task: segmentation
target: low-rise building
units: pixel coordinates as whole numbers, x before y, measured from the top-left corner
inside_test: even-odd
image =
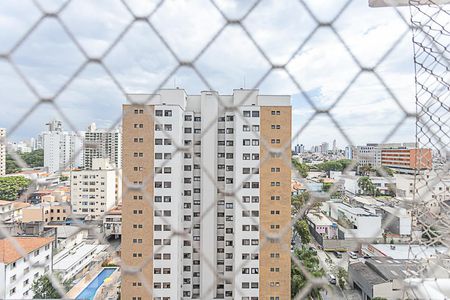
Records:
[[[307,215],[307,221],[312,232],[313,236],[318,235],[319,235],[326,239],[336,239],[337,237],[337,224],[331,221],[329,218],[322,214],[316,214],[310,213],[308,214]]]
[[[16,243],[12,243],[9,239],[0,239],[0,299],[33,299],[33,292],[31,289],[33,281],[48,272],[52,272],[52,246],[53,238],[33,237],[14,237]],[[26,254],[26,256],[22,258],[22,251]],[[18,245],[21,249],[21,252],[16,248]]]
[[[39,222],[46,222],[44,223],[53,222],[61,222],[66,221],[67,217],[71,215],[71,209],[69,203],[65,202],[43,202],[38,204],[32,205],[23,209],[22,212],[22,223]]]
[[[50,225],[45,228],[52,228],[56,230],[56,250],[68,249],[72,248],[81,243],[87,238],[88,234],[88,229],[83,229],[78,226],[62,225]]]
[[[10,201],[0,200],[0,222],[5,222],[11,220],[13,217],[14,210],[13,209],[13,203],[15,202]]]
[[[366,259],[364,262],[349,263],[348,270],[349,285],[353,288],[360,291],[362,295],[362,300],[369,300],[377,297],[389,300],[398,299],[402,299],[404,291],[404,280],[407,278],[419,276],[420,265],[418,261],[414,260],[396,260],[389,258],[378,257]]]
[[[114,236],[116,237],[121,236],[122,218],[122,208],[121,206],[117,206],[106,213],[103,218],[103,225],[104,233],[106,237]]]
[[[343,202],[329,201],[324,203],[323,208],[327,215],[337,223],[339,228],[338,234],[340,239],[356,238],[363,239],[374,239],[382,236],[382,231],[381,216],[380,216],[366,208],[360,207],[355,207]]]
[[[101,220],[106,212],[111,209],[116,205],[116,173],[114,168],[109,164],[107,159],[99,159],[93,158],[93,163],[92,170],[72,171],[71,182],[71,200],[73,213],[77,214],[86,215],[89,219]]]
[[[382,219],[384,230],[397,235],[402,236],[411,236],[412,230],[412,218],[410,214],[407,209],[399,207],[381,206]]]
[[[54,256],[53,272],[60,274],[63,280],[68,280],[78,278],[84,275],[92,267],[102,262],[105,258],[107,254],[106,250],[110,245],[89,244],[83,242],[71,248],[65,248]]]
[[[420,201],[432,214],[445,213],[442,208],[447,206],[450,199],[450,175],[438,173],[435,171],[429,171],[416,176],[407,174],[395,174],[396,182],[396,192],[398,197],[406,201],[415,199],[415,201]],[[442,204],[447,203],[447,205]]]

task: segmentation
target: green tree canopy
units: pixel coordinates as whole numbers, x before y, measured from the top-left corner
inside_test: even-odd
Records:
[[[43,149],[39,149],[28,153],[18,153],[22,160],[26,163],[28,167],[32,168],[43,167],[44,165],[44,154]],[[7,154],[6,157],[6,173],[9,174],[16,173],[22,170],[21,169],[21,168],[11,155]]]
[[[317,277],[323,277],[325,273],[323,269],[320,267],[319,260],[316,253],[308,248],[304,246],[300,249],[296,249],[294,252],[294,255],[312,276]],[[294,300],[294,298],[301,289],[304,288],[307,283],[307,280],[305,276],[298,266],[293,262],[291,262],[291,296]],[[320,290],[319,288],[315,288],[311,290],[309,295],[311,298],[318,299],[320,296],[319,292]]]
[[[326,172],[335,171],[343,171],[350,165],[351,161],[352,160],[344,159],[340,159],[342,160],[329,161],[321,163],[316,166],[319,170]]]
[[[297,232],[303,244],[305,244],[305,245],[311,242],[311,235],[309,229],[309,227],[307,221],[303,219],[296,222],[294,226],[295,231]]]
[[[31,184],[31,180],[26,178],[22,176],[13,176],[9,177],[0,177],[0,199],[3,200],[9,200],[13,201],[17,199],[24,190]]]
[[[62,298],[57,289],[53,285],[50,279],[47,275],[42,275],[33,281],[32,290],[34,294],[33,299],[60,299]],[[66,281],[62,282],[61,278],[59,275],[55,275],[56,279],[60,282],[66,293],[71,287],[71,281]]]
[[[371,180],[368,176],[363,176],[358,179],[358,187],[361,189],[363,194],[365,195],[369,195],[376,196],[377,194],[377,189]]]
[[[292,163],[293,167],[297,170],[302,178],[306,178],[308,175],[308,173],[310,170],[309,166],[294,159],[292,159]]]

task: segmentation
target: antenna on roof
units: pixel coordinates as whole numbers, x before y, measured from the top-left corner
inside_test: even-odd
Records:
[[[243,80],[243,86],[245,90],[246,87],[246,79],[245,74]]]

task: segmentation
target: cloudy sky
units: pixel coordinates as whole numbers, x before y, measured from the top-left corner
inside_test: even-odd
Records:
[[[260,1],[243,22],[245,29],[233,24],[222,29],[226,22],[224,16],[231,19],[242,18],[255,1],[216,0],[214,5],[209,1],[185,0],[167,0],[149,18],[151,25],[141,21],[132,23],[135,17],[143,17],[152,12],[157,1],[127,0],[128,9],[119,0],[73,0],[58,14],[61,21],[50,18],[44,18],[21,44],[16,47],[24,35],[42,16],[41,10],[54,13],[65,0],[36,0],[41,6],[25,1],[0,1],[0,54],[10,54],[8,60],[0,59],[0,126],[12,130],[11,141],[34,136],[44,129],[46,121],[57,118],[69,122],[78,130],[83,130],[92,122],[96,122],[98,127],[111,127],[119,121],[125,93],[151,93],[159,87],[172,88],[176,86],[186,89],[188,95],[212,88],[224,94],[231,94],[234,88],[259,88],[263,94],[292,94],[294,143],[302,143],[308,146],[335,139],[340,147],[348,144],[347,137],[353,143],[381,142],[395,130],[389,141],[414,141],[415,122],[411,118],[397,126],[405,115],[404,111],[414,112],[414,70],[411,34],[399,14],[409,18],[407,9],[398,12],[390,8],[369,8],[366,0],[354,0],[338,15],[348,0],[303,0],[307,8],[297,0],[275,1]],[[179,67],[179,61],[192,61],[195,57],[194,69],[187,67]],[[41,98],[54,99],[54,106],[47,101],[30,110]],[[94,62],[84,64],[87,56],[93,58],[101,57],[101,65]],[[361,69],[358,63],[365,68],[375,67],[376,74],[369,72],[359,73]],[[316,111],[330,109],[331,118],[324,113],[311,119]],[[333,28],[323,26],[317,29],[317,21],[326,23],[333,21]],[[286,70],[278,69],[268,72],[272,65],[286,65]],[[78,43],[77,47],[65,30],[69,30]],[[346,88],[352,80],[353,86]]]

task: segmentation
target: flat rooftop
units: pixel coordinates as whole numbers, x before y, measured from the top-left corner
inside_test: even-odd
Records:
[[[95,254],[100,252],[106,249],[110,245],[104,245],[88,244],[84,243],[72,249],[66,249],[62,251],[55,255],[53,269],[56,270],[67,270],[77,264],[81,263],[83,258],[90,255],[93,251]]]
[[[449,255],[448,248],[444,246],[437,246],[415,245],[394,245],[396,249],[391,249],[392,245],[388,244],[371,244],[372,247],[376,249],[387,257],[394,259],[426,259],[440,254]]]
[[[361,216],[367,216],[374,217],[378,215],[372,213],[368,210],[360,207],[354,207],[348,204],[344,203],[336,203],[336,207],[337,205],[339,209],[346,211],[351,214]]]
[[[311,222],[317,226],[329,226],[333,225],[333,223],[328,217],[323,214],[315,214],[309,213],[308,212],[307,217]]]

